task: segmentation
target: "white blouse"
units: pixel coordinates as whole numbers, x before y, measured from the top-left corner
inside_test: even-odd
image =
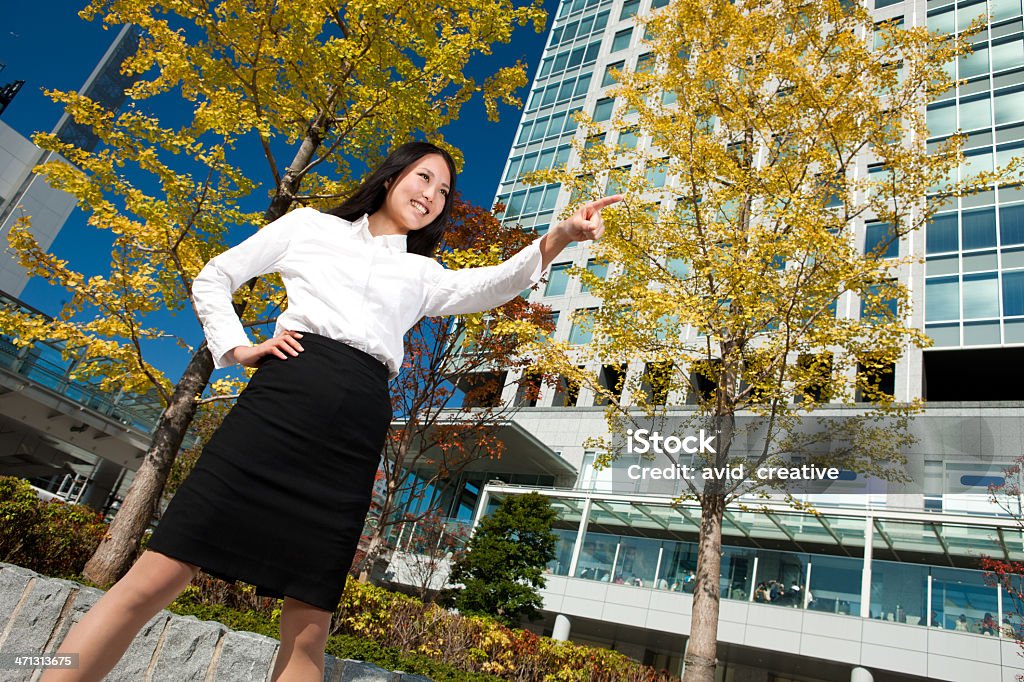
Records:
[[[371,236],[366,215],[352,222],[308,208],[299,208],[270,223],[242,243],[210,260],[192,283],[193,300],[217,368],[233,364],[224,356],[235,347],[252,345],[232,305],[231,294],[252,277],[273,272],[281,273],[288,297],[287,309],[278,316],[275,334],[285,330],[316,333],[346,343],[380,360],[388,369],[391,378],[397,375],[403,358],[403,335],[423,317],[480,312],[501,305],[538,281],[543,271],[539,238],[500,265],[449,271],[433,259],[406,252],[406,235]]]

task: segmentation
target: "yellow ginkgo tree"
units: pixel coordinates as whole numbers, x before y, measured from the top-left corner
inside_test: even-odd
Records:
[[[271,222],[296,205],[333,206],[396,144],[418,135],[444,144],[439,130],[458,118],[463,103],[480,96],[490,118],[496,118],[499,102],[519,104],[513,93],[526,82],[522,63],[500,68],[480,83],[466,73],[472,57],[490,54],[493,45],[508,42],[515,27],[530,24],[541,31],[546,16],[538,1],[518,5],[511,0],[417,0],[397,4],[363,0],[342,3],[319,0],[93,0],[81,16],[110,25],[135,24],[143,34],[137,51],[122,67],[136,77],[120,112],[110,112],[78,93],[53,92],[76,122],[93,130],[101,142],[95,151],[86,151],[46,134],[36,135],[36,142],[72,163],[51,162],[40,169],[50,183],[76,196],[91,225],[113,235],[110,274],[85,278],[74,266],[40,249],[26,229],[14,230],[11,238],[29,271],[71,291],[71,300],[52,321],[16,311],[0,311],[2,328],[25,344],[40,339],[60,340],[77,359],[78,375],[99,374],[106,388],[155,393],[165,406],[149,449],[106,538],[86,567],[86,576],[98,583],[111,583],[127,570],[154,512],[176,454],[209,382],[214,363],[204,345],[195,350],[182,342],[191,358],[178,381],[154,368],[146,351],[171,334],[154,321],[160,311],[190,310],[189,285],[204,263],[225,248],[225,233],[234,225]],[[254,326],[275,316],[283,295],[271,279],[250,284],[235,300],[245,323]]]
[[[854,1],[676,0],[645,22],[650,52],[609,91],[615,107],[584,123],[572,164],[545,179],[565,182],[579,199],[622,191],[626,200],[606,212],[607,236],[592,246],[591,257],[609,262],[607,278],[582,270],[577,273],[602,305],[587,313],[594,327],[593,341],[581,349],[548,344],[538,350],[543,363],[576,385],[588,385],[608,407],[609,436],[598,443],[607,463],[623,453],[628,434],[640,424],[675,424],[677,437],[705,429],[715,444],[694,458],[700,468],[744,465],[742,477],[683,481],[683,495],[701,505],[696,582],[684,681],[714,680],[719,608],[722,523],[727,504],[752,490],[754,470],[800,455],[893,480],[902,476],[901,451],[909,443],[905,425],[920,406],[906,394],[900,402],[885,388],[895,362],[928,343],[908,293],[911,237],[949,197],[1007,181],[1012,168],[966,175],[962,170],[964,135],[954,135],[929,149],[925,106],[953,85],[946,66],[967,49],[967,40],[890,22],[876,25],[867,9]],[[633,362],[646,362],[646,372],[631,374],[624,398],[579,367]],[[820,407],[849,405],[840,420],[825,417]]]

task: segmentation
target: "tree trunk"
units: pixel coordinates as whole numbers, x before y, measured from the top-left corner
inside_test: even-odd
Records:
[[[391,517],[393,512],[398,491],[398,482],[404,461],[410,445],[410,434],[415,431],[416,418],[411,416],[404,427],[403,435],[397,446],[392,467],[393,476],[385,478],[385,496],[379,511],[379,519],[373,530],[364,560],[358,578],[359,582],[368,583],[373,565],[385,544],[384,539],[386,533],[395,525],[405,524],[403,522],[391,522]],[[384,457],[387,457],[387,446],[385,446]],[[385,465],[385,475],[387,470]]]
[[[382,535],[379,526],[371,536],[358,578],[359,582],[364,584],[368,582],[373,571],[374,566],[383,543]]]
[[[685,667],[683,682],[714,682],[717,663],[717,630],[720,605],[721,538],[725,499],[718,485],[709,485],[702,497],[701,525],[698,543],[697,569],[691,620],[691,631],[684,659]]]
[[[94,583],[105,585],[113,583],[126,573],[136,558],[139,542],[155,513],[172,465],[197,408],[195,397],[204,391],[213,370],[213,359],[204,344],[193,356],[176,386],[170,402],[162,414],[145,457],[108,531],[83,571],[84,576]]]

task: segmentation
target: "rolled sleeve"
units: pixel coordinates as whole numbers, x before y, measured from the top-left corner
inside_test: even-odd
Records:
[[[423,315],[440,316],[481,312],[502,305],[526,289],[539,281],[543,271],[540,245],[541,237],[507,260],[497,265],[457,270],[449,270],[435,262],[428,273],[428,284]]]
[[[237,347],[252,345],[232,304],[232,293],[253,277],[277,271],[288,246],[289,232],[301,218],[300,214],[304,209],[298,209],[265,226],[243,242],[210,260],[193,281],[192,296],[195,309],[202,325],[216,369],[235,364],[225,358],[227,353]]]

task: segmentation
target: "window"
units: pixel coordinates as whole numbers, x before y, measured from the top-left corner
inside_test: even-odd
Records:
[[[949,104],[929,106],[927,112],[927,125],[930,137],[944,137],[952,134],[957,130],[956,115],[956,107],[954,102]]]
[[[864,254],[875,254],[881,258],[892,258],[898,256],[899,246],[899,240],[895,238],[895,233],[891,224],[879,222],[866,223]]]
[[[573,317],[573,321],[568,340],[570,344],[586,344],[591,342],[593,338],[594,319],[593,319],[595,308],[589,309],[579,309],[574,312]]]
[[[991,67],[993,72],[1001,71],[1007,69],[1019,67],[1024,61],[1024,40],[1018,37],[1009,41],[993,45],[991,52],[992,63]]]
[[[594,259],[589,259],[586,268],[589,273],[602,280],[606,278],[608,265],[607,262],[599,262]],[[581,291],[584,293],[590,291],[590,287],[584,282],[581,287]]]
[[[667,173],[667,165],[663,162],[649,166],[647,169],[645,175],[646,180],[649,187],[654,188],[664,187],[666,183]]]
[[[925,309],[926,321],[930,322],[960,319],[959,302],[959,282],[956,276],[950,277],[934,278],[926,281],[925,292]]]
[[[560,184],[555,184],[546,186],[544,198],[540,208],[541,211],[549,211],[554,209],[561,186]]]
[[[543,94],[542,101],[540,102],[540,106],[547,106],[554,103],[557,97],[557,85],[550,85],[544,89]]]
[[[592,77],[592,74],[586,74],[579,77],[576,81],[572,96],[573,98],[585,95],[589,88]]]
[[[517,139],[516,144],[523,144],[530,139],[532,129],[534,126],[534,122],[525,122],[520,129],[520,133]]]
[[[1006,316],[1017,316],[1024,315],[1024,271],[1003,272],[1003,314]]]
[[[688,277],[690,272],[690,268],[688,262],[682,258],[668,258],[664,268],[675,277],[679,279],[684,279]]]
[[[860,318],[869,320],[873,319],[883,321],[889,315],[895,317],[898,311],[896,298],[882,296],[884,293],[883,285],[874,284],[868,287],[861,297],[861,301]]]
[[[551,328],[551,332],[542,332],[538,334],[537,341],[541,341],[545,339],[549,339],[556,335],[559,318],[559,311],[553,311],[547,315],[547,320]]]
[[[829,401],[833,394],[832,367],[832,357],[830,353],[823,353],[819,354],[801,354],[797,359],[798,373],[798,389],[800,393],[797,397],[798,402],[824,403]]]
[[[576,405],[580,387],[578,383],[563,376],[559,378],[553,400],[553,406],[572,407]]]
[[[518,177],[520,164],[522,157],[512,157],[510,160],[503,182],[509,182],[513,179]]]
[[[951,34],[955,32],[955,14],[951,6],[949,9],[929,14],[927,18],[927,26],[930,31],[945,34]]]
[[[959,109],[960,121],[960,129],[966,131],[987,127],[991,126],[991,101],[986,93],[980,97],[969,100],[961,100]],[[1022,100],[1019,104],[1024,104]]]
[[[694,365],[690,377],[690,389],[688,393],[686,403],[692,405],[708,401],[714,400],[717,389],[717,378],[720,374],[721,360],[716,359],[702,361]]]
[[[522,407],[532,407],[536,406],[541,388],[542,380],[541,374],[535,367],[528,367],[523,372],[521,379],[519,381],[516,396],[516,405]]]
[[[980,274],[965,274],[963,278],[963,319],[995,318],[999,316],[999,294],[997,277],[996,273],[984,273]]]
[[[585,50],[584,45],[571,50],[568,62],[568,68],[573,68],[578,66],[582,63]]]
[[[995,208],[989,208],[963,212],[961,219],[963,233],[962,238],[963,249],[972,249],[992,247],[996,246],[996,231]]]
[[[819,180],[820,186],[825,190],[824,203],[824,207],[829,208],[843,207],[845,190],[841,174],[837,174],[819,176]],[[881,173],[877,173],[871,178],[877,180],[881,178]],[[886,172],[883,166],[882,172]],[[869,168],[869,172],[876,172],[871,170]]]
[[[613,53],[620,51],[629,47],[632,33],[632,28],[628,28],[615,33],[610,52]]]
[[[624,193],[628,185],[630,172],[632,168],[630,164],[613,170],[609,173],[609,177],[606,190],[607,195],[621,194]]]
[[[1024,243],[1024,204],[1018,204],[1010,206],[1004,206],[1000,207],[1000,230],[1001,242],[1003,245]]]
[[[926,228],[926,254],[955,251],[959,249],[958,238],[958,217],[956,213],[936,215]]]
[[[1021,15],[1021,4],[1020,0],[992,0],[991,4],[992,14],[992,21],[996,22]]]
[[[638,13],[640,5],[640,0],[626,0],[623,5],[619,18],[620,21],[634,16]]]
[[[602,80],[601,87],[607,87],[617,82],[612,72],[617,72],[621,73],[624,67],[625,63],[624,61],[619,61],[614,63],[613,63],[606,66]]]
[[[633,149],[637,146],[638,138],[638,129],[634,127],[623,131],[620,133],[618,141],[619,146],[628,149]]]
[[[467,407],[496,407],[501,404],[501,395],[507,374],[506,372],[478,372],[469,374],[460,379],[457,386],[464,394],[462,404]]]
[[[544,190],[544,187],[534,187],[529,189],[526,198],[523,211],[524,214],[531,214],[536,213],[539,209]]]
[[[613,401],[617,403],[621,395],[625,381],[626,367],[625,363],[616,365],[603,365],[599,377],[599,382],[600,386],[609,392]],[[599,394],[596,394],[594,404],[599,406],[607,404],[608,400]]]
[[[980,47],[976,46],[971,54],[963,55],[958,59],[959,77],[965,79],[972,78],[979,75],[988,73],[989,69],[989,64],[988,51],[987,47]]]
[[[604,98],[597,101],[594,111],[593,120],[596,122],[602,122],[610,120],[612,114],[614,103],[614,99],[610,98]]]
[[[523,202],[524,202],[526,194],[525,189],[512,194],[507,206],[505,217],[509,218],[520,215],[522,211]]]
[[[668,400],[674,365],[669,361],[646,363],[641,384],[641,389],[647,396],[648,404],[657,405],[665,405]]]
[[[638,57],[635,70],[639,73],[649,73],[654,70],[655,62],[655,57],[653,53],[649,52]]]
[[[651,5],[651,10],[659,9],[668,5],[670,0],[652,0]]]
[[[864,402],[877,399],[884,396],[893,397],[895,392],[895,367],[892,363],[884,365],[869,362],[865,364],[859,364],[857,369],[858,379],[857,402]]]

